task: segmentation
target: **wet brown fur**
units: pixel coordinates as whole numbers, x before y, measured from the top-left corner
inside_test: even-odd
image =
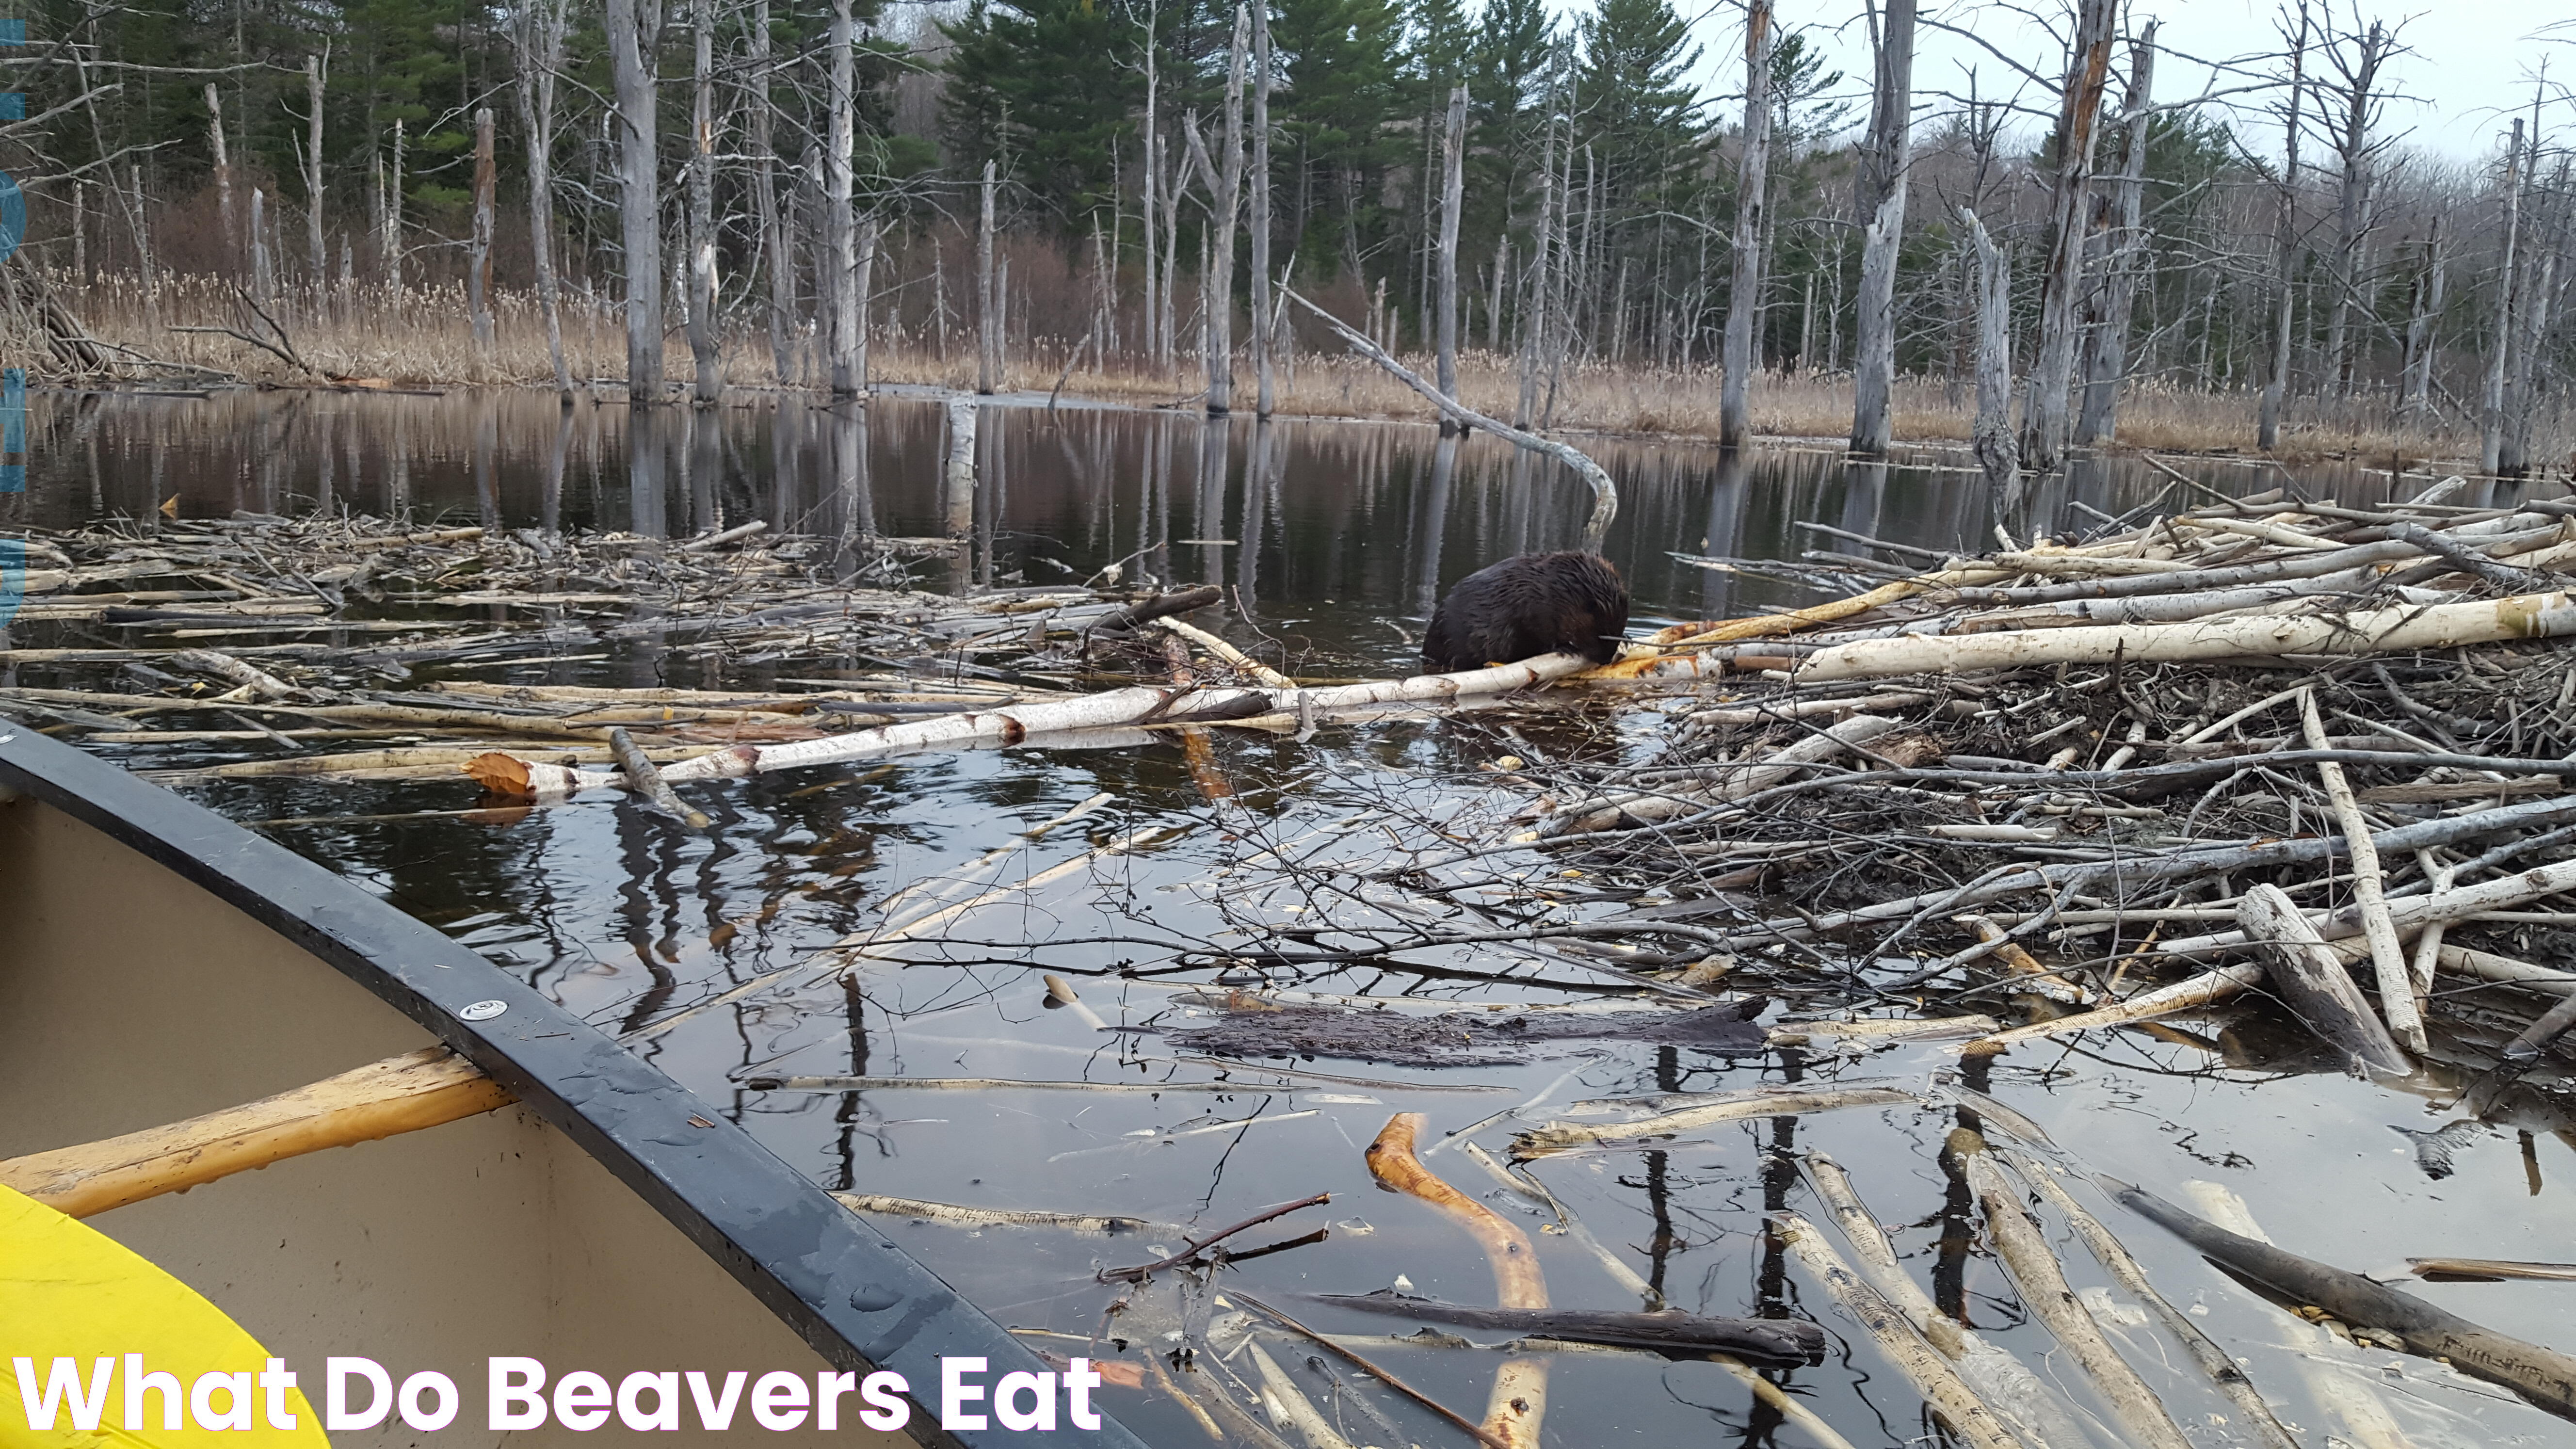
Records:
[[[1596,553],[1567,551],[1513,556],[1481,569],[1460,581],[1441,602],[1423,639],[1422,656],[1433,672],[1463,671],[1559,651],[1576,653],[1598,664],[1614,660],[1629,618],[1629,592],[1615,568]]]

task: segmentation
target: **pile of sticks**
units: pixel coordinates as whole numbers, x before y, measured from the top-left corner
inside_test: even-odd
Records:
[[[2095,536],[1953,560],[1824,607],[1670,630],[1603,673],[1643,681],[1698,676],[1708,696],[1661,735],[1651,759],[1515,770],[1530,799],[1505,847],[1535,850],[1651,902],[1641,914],[1715,928],[1701,981],[1734,972],[1846,1008],[1902,1004],[1940,1014],[1990,1014],[2017,1000],[2029,1021],[1982,1037],[1972,1049],[2190,1010],[2260,987],[2363,1071],[2404,1074],[2437,1053],[2478,1069],[2531,1060],[2576,1014],[2544,1009],[2576,992],[2574,911],[2551,899],[2575,886],[2576,673],[2564,637],[2576,631],[2576,507],[2547,501],[2484,510],[2420,503],[2361,509],[2269,498],[2220,503]],[[1408,871],[1491,857],[1491,848],[1415,857]],[[2427,1026],[2456,1002],[2450,1041]],[[2463,982],[2515,988],[2461,999]]]
[[[97,745],[172,746],[187,763],[160,776],[174,782],[247,775],[323,775],[368,779],[445,778],[487,751],[543,751],[549,758],[608,764],[621,730],[648,760],[665,764],[748,742],[801,741],[932,717],[1063,698],[1072,680],[1136,663],[1161,676],[1160,634],[1140,640],[1141,623],[1213,601],[1213,589],[1166,596],[1077,587],[929,594],[910,587],[903,561],[948,550],[946,541],[780,536],[758,522],[689,540],[471,527],[416,528],[374,518],[242,516],[207,523],[116,523],[27,535],[24,595],[0,658],[17,682],[0,690],[0,716]],[[556,683],[602,664],[684,669],[700,684],[749,677],[744,687],[687,689]]]

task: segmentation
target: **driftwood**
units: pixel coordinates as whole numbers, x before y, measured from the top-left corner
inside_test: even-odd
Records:
[[[2090,1379],[2134,1443],[2154,1449],[2190,1449],[2190,1445],[2154,1393],[2115,1350],[2069,1284],[2046,1239],[2021,1202],[2022,1192],[1988,1153],[1981,1135],[1963,1128],[1951,1133],[1950,1149],[1983,1207],[1989,1243],[2019,1288],[2021,1299]]]
[[[1367,1295],[1311,1294],[1301,1296],[1336,1307],[1528,1336],[1692,1354],[1715,1351],[1758,1362],[1785,1366],[1820,1362],[1826,1345],[1821,1329],[1800,1320],[1711,1318],[1675,1311],[1648,1313],[1561,1309],[1536,1310],[1470,1307],[1381,1290]]]
[[[612,752],[625,775],[629,790],[640,794],[662,812],[693,830],[707,830],[712,822],[707,815],[682,801],[672,789],[658,769],[635,744],[625,728],[610,729],[609,742]]]
[[[2495,1332],[2414,1297],[2365,1278],[2221,1228],[2139,1188],[2123,1184],[2106,1184],[2121,1204],[2168,1229],[2226,1269],[2274,1291],[2292,1303],[2317,1306],[2351,1326],[2379,1328],[2401,1340],[2408,1352],[2449,1362],[2457,1369],[2514,1391],[2537,1406],[2563,1418],[2576,1419],[2576,1358]]]
[[[1894,1105],[1919,1101],[1911,1092],[1879,1086],[1809,1089],[1765,1089],[1729,1094],[1723,1099],[1635,1120],[1615,1123],[1550,1122],[1513,1138],[1512,1156],[1524,1160],[1592,1144],[1664,1136],[1720,1122],[1867,1106]]]
[[[1956,1366],[1958,1374],[2037,1449],[2078,1449],[2089,1441],[2053,1391],[2015,1357],[1939,1309],[1899,1262],[1893,1247],[1838,1163],[1823,1153],[1807,1152],[1803,1161],[1806,1176],[1851,1247],[1861,1276],[1907,1319],[1924,1340]]]
[[[1948,1362],[1924,1343],[1901,1312],[1867,1284],[1834,1252],[1814,1226],[1792,1213],[1774,1213],[1770,1220],[1770,1231],[1800,1263],[1871,1336],[1924,1399],[1971,1449],[2023,1449],[2020,1439]]]
[[[1370,1173],[1381,1185],[1429,1204],[1463,1226],[1485,1252],[1494,1277],[1498,1305],[1507,1310],[1542,1313],[1550,1306],[1544,1278],[1527,1235],[1518,1227],[1458,1191],[1420,1164],[1413,1143],[1427,1121],[1420,1113],[1398,1113],[1390,1119],[1365,1152]],[[1498,1366],[1483,1425],[1485,1431],[1519,1449],[1538,1449],[1546,1401],[1548,1365],[1544,1356],[1516,1355]]]

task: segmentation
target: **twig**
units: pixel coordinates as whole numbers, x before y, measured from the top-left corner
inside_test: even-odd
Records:
[[[1155,1272],[1187,1262],[1211,1246],[1232,1235],[1297,1210],[1329,1203],[1332,1194],[1325,1192],[1265,1209],[1253,1216],[1219,1230],[1203,1238],[1188,1239],[1181,1250],[1151,1263],[1130,1267],[1103,1269],[1096,1273],[1096,1280],[1104,1283],[1114,1281],[1141,1282]]]

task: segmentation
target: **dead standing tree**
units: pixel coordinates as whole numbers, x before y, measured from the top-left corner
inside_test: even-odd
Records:
[[[2036,472],[2050,472],[2061,462],[2068,434],[2068,412],[2074,372],[2079,297],[2086,244],[2085,205],[2090,187],[2096,125],[2107,82],[2117,0],[2079,0],[2060,100],[2057,134],[2057,171],[2052,190],[2050,246],[2042,278],[2038,337],[2024,408],[2023,463]]]
[[[659,0],[606,0],[606,25],[611,61],[616,126],[620,141],[618,161],[629,405],[650,406],[663,397],[663,319],[659,209],[658,147],[654,72],[646,59],[657,50],[661,21]]]
[[[2322,114],[2331,106],[2333,126],[2326,143],[2339,161],[2338,222],[2327,323],[2325,368],[2339,394],[2349,396],[2354,382],[2354,362],[2347,339],[2355,301],[2368,305],[2363,254],[2376,227],[2376,188],[2380,159],[2399,138],[2379,133],[2379,123],[2388,95],[2382,73],[2389,60],[2402,52],[2395,30],[2375,20],[2359,33],[2329,31],[2319,51],[2325,73],[2315,82]]]
[[[691,143],[687,190],[688,230],[688,337],[695,369],[695,401],[702,406],[718,401],[722,388],[720,345],[716,334],[717,262],[717,224],[714,199],[714,172],[716,164],[713,69],[713,7],[709,0],[692,0],[693,64]]]
[[[562,341],[560,288],[552,248],[553,182],[551,164],[554,138],[556,81],[563,63],[568,21],[568,0],[523,0],[513,17],[510,36],[517,65],[515,93],[527,150],[530,238],[533,265],[558,394],[570,397],[572,383]]]
[[[1977,412],[1972,434],[1973,448],[1989,485],[1990,504],[1998,523],[2017,510],[2020,460],[2009,417],[2012,388],[2010,349],[2010,283],[2008,259],[1988,234],[1974,210],[1963,207],[1960,212],[1976,255],[1977,342],[1975,362]]]
[[[855,36],[851,0],[834,0],[830,28],[828,133],[823,158],[825,173],[825,261],[819,270],[824,283],[818,300],[829,358],[830,387],[835,395],[850,396],[859,390],[857,343],[863,300],[856,295],[856,263],[853,207],[855,128]],[[983,212],[984,231],[979,254],[989,275],[992,169],[990,162],[985,167]],[[992,349],[988,339],[979,355],[979,392],[992,391],[989,378],[982,373]],[[991,301],[989,280],[984,285],[983,311],[989,317]]]
[[[1456,353],[1458,337],[1457,250],[1463,199],[1463,162],[1469,95],[1463,83],[1451,91],[1442,148],[1443,173],[1441,214],[1437,255],[1437,296],[1436,375],[1438,388],[1445,397],[1456,399]],[[1444,434],[1454,431],[1455,422],[1444,414],[1440,426]]]
[[[2522,194],[2527,165],[2523,119],[2513,119],[2502,188],[2500,257],[2496,285],[2496,321],[2488,346],[2481,400],[2481,472],[2495,475],[2501,468],[2506,433],[2508,363],[2513,327]]]
[[[1892,439],[1891,401],[1895,376],[1895,280],[1907,203],[1910,138],[1911,86],[1916,0],[1889,0],[1877,37],[1874,96],[1870,124],[1856,166],[1856,216],[1864,219],[1864,247],[1856,310],[1855,409],[1851,440],[1852,453],[1873,457],[1885,456]]]
[[[2117,397],[2126,373],[2133,300],[2147,241],[2142,219],[2146,152],[2154,112],[2151,99],[2157,22],[2148,20],[2132,43],[2130,71],[2124,109],[2124,145],[2121,168],[2114,191],[2095,200],[2102,246],[2103,271],[2094,290],[2095,305],[2088,310],[2082,374],[2084,392],[2074,437],[2086,445],[2109,442],[2115,434]]]
[[[2294,29],[2285,29],[2284,38],[2290,41],[2284,168],[2278,180],[2275,249],[2272,354],[2259,408],[2258,446],[2265,451],[2276,449],[2292,357],[2294,300],[2298,253],[2297,206],[2298,156],[2303,98],[2306,90],[2305,60],[2310,38],[2310,16],[2304,2],[2297,9]]]
[[[324,183],[322,177],[323,109],[328,69],[328,47],[322,55],[307,55],[305,65],[308,105],[307,130],[303,151],[309,269],[309,277],[319,295],[326,272],[326,251],[323,227]]]
[[[1738,170],[1730,297],[1723,345],[1720,438],[1722,445],[1743,444],[1749,432],[1749,382],[1753,364],[1755,323],[1762,277],[1761,260],[1771,112],[1770,80],[1773,43],[1771,0],[1747,0],[1745,110]]]
[[[1244,165],[1244,87],[1250,32],[1249,11],[1238,4],[1230,43],[1224,106],[1223,165],[1213,164],[1193,115],[1184,122],[1191,158],[1210,197],[1211,257],[1202,277],[1202,336],[1208,379],[1205,409],[1210,416],[1221,416],[1230,411],[1232,380],[1231,290],[1235,233],[1240,212]]]
[[[476,111],[474,118],[473,220],[468,253],[467,286],[471,335],[478,349],[489,349],[493,342],[493,322],[491,306],[491,257],[495,227],[496,163],[493,114],[487,106]]]
[[[1266,2],[1253,7],[1252,189],[1250,196],[1250,250],[1252,318],[1250,340],[1256,375],[1256,417],[1269,418],[1274,410],[1274,381],[1275,305],[1271,293],[1271,223],[1270,96],[1274,79],[1269,10]],[[1454,199],[1448,241],[1454,270]],[[1463,91],[1452,107],[1463,105]],[[1456,185],[1453,169],[1452,196]]]

